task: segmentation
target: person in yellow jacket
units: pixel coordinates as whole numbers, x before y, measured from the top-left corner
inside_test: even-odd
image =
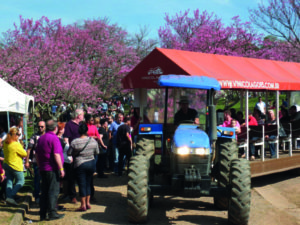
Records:
[[[18,127],[12,127],[9,131],[5,140],[4,139],[3,148],[4,156],[3,167],[6,172],[7,183],[6,188],[6,203],[16,206],[18,205],[14,198],[16,194],[19,190],[24,184],[23,159],[22,159],[27,156],[27,152],[25,151],[23,147],[18,141],[20,134]],[[15,179],[15,185],[12,184]]]

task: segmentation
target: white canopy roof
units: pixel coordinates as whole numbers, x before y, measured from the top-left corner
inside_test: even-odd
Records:
[[[27,95],[21,92],[12,86],[2,79],[0,77],[0,112],[12,112],[22,114],[26,114],[28,111],[28,107],[30,103],[31,100],[33,105],[34,101],[34,97],[29,95]]]

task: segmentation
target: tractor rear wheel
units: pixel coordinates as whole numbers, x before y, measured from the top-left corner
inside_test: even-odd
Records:
[[[242,159],[237,159],[232,161],[231,166],[230,176],[231,196],[229,201],[228,216],[228,221],[230,225],[247,225],[249,219],[251,199],[251,178],[250,165],[248,160]]]
[[[146,156],[142,155],[137,155],[132,158],[130,163],[129,172],[129,177],[127,194],[128,212],[129,222],[138,223],[145,223],[147,220],[149,204],[150,197],[151,197],[148,185],[148,179],[149,161]]]
[[[228,141],[226,142],[220,143],[219,148],[219,167],[220,173],[219,171],[218,186],[221,187],[225,187],[229,184],[229,180],[230,170],[231,161],[238,158],[238,151],[237,146],[235,141]],[[222,210],[227,210],[228,208],[228,204],[229,200],[228,197],[224,196],[220,197],[215,195],[214,200],[214,205],[218,208]]]

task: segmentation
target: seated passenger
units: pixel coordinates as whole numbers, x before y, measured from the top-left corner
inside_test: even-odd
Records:
[[[264,125],[265,123],[264,119],[261,118],[261,112],[259,110],[255,109],[254,110],[253,116],[254,116],[256,120],[258,125]]]
[[[198,114],[196,110],[188,107],[189,103],[188,97],[186,96],[181,96],[180,99],[180,101],[178,102],[180,106],[180,110],[175,114],[174,120],[174,124],[177,125],[182,121],[189,120],[195,122],[195,118],[198,117]]]
[[[251,126],[257,126],[258,124],[257,120],[256,119],[253,115],[252,111],[249,111],[248,114],[248,125]],[[246,123],[244,123],[240,125],[242,126],[240,127],[245,126],[246,126]]]
[[[297,111],[297,109],[296,105],[292,105],[294,106],[291,106],[289,110],[290,118],[290,122],[292,122],[300,120],[300,111]]]
[[[232,122],[231,112],[228,110],[227,109],[224,113],[224,121],[222,125],[219,126],[223,127],[231,127],[231,120]],[[240,125],[238,121],[236,121],[236,127],[240,128]]]
[[[237,120],[240,124],[240,125],[244,123],[245,123],[245,121],[244,116],[242,111],[238,111],[236,115],[237,115]]]
[[[289,123],[290,121],[290,117],[288,111],[285,107],[281,106],[281,110],[280,111],[281,115],[280,120],[281,123]]]

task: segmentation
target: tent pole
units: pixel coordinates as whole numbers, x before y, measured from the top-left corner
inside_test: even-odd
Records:
[[[9,133],[10,127],[10,123],[9,116],[9,112],[7,110],[7,121],[8,131]]]
[[[25,144],[25,149],[27,149],[28,142],[27,133],[27,125],[26,114],[24,114],[23,117],[23,127],[24,131],[22,132],[24,132]]]

